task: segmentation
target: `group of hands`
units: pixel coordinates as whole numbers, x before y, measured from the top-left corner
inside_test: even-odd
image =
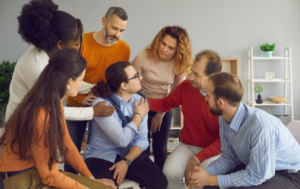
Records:
[[[112,116],[115,110],[114,106],[110,105],[106,105],[109,103],[103,101],[103,102],[98,103],[93,107],[94,111],[94,116],[99,117],[103,117]],[[142,117],[145,117],[146,113],[147,115],[149,111],[149,104],[144,102],[147,102],[147,100],[142,97],[141,98],[140,103],[141,104],[137,105],[137,101],[135,99],[135,104],[134,111],[135,113],[139,113]],[[154,115],[151,120],[151,129],[150,129],[153,133],[160,132],[162,120],[162,118],[156,115]],[[87,96],[86,96],[82,102],[83,105],[86,106],[91,106],[94,101],[94,100],[98,97],[93,94],[92,95],[91,90]]]
[[[199,164],[195,157],[192,157],[190,161],[185,170],[185,183],[189,188],[189,189],[193,187],[198,188],[199,188],[210,185],[213,183],[212,179],[216,179],[217,178],[213,176],[206,172],[206,170],[199,166]]]

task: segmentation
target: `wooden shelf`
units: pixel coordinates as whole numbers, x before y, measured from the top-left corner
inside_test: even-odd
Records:
[[[279,57],[274,56],[270,57],[252,57],[254,61],[255,60],[288,60],[291,58],[289,57]]]
[[[291,105],[291,103],[290,102],[286,102],[280,103],[279,104],[272,101],[263,101],[263,103],[262,104],[258,104],[255,102],[254,101],[254,106],[278,106]],[[249,104],[247,105],[252,106],[252,102],[251,101],[247,103]]]
[[[286,79],[288,80],[284,79],[275,79],[271,80],[261,79],[253,79],[253,82],[291,82],[291,80],[290,80]],[[252,82],[251,78],[250,80],[249,78],[248,82]]]

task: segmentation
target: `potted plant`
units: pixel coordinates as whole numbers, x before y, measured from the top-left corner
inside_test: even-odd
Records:
[[[271,45],[267,43],[262,45],[261,44],[260,49],[265,52],[267,58],[268,57],[272,57],[272,52],[275,50],[276,46],[274,42],[272,45]]]
[[[263,86],[260,86],[258,85],[254,87],[254,91],[257,93],[258,93],[257,99],[256,102],[258,104],[262,104],[263,102],[264,101],[260,98],[262,98],[260,94],[261,94],[263,90]]]
[[[11,63],[8,61],[3,61],[0,65],[0,127],[3,127],[5,118],[6,107],[8,103],[9,95],[9,87],[16,62]]]

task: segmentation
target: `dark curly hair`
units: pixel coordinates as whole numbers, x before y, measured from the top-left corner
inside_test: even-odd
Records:
[[[18,32],[21,35],[22,39],[38,48],[38,49],[47,51],[51,51],[52,48],[56,46],[57,42],[60,40],[65,44],[72,40],[78,39],[79,35],[82,41],[82,32],[83,28],[80,20],[75,18],[71,15],[67,13],[62,11],[58,11],[58,6],[50,0],[31,0],[29,3],[24,5],[22,9],[21,14],[18,18],[19,25]]]
[[[102,78],[92,89],[92,93],[97,96],[99,96],[105,98],[109,97],[112,93],[114,93],[118,91],[122,82],[128,83],[128,76],[126,72],[124,71],[126,67],[130,66],[132,65],[128,62],[124,61],[120,61],[109,66],[106,71],[105,74],[105,75],[107,82],[105,82]]]

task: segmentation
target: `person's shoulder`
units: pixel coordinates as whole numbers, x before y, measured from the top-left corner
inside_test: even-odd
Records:
[[[112,104],[105,99],[101,97],[97,97],[92,104],[92,107],[101,102],[105,102],[104,101],[108,103],[108,105],[110,105]]]
[[[135,60],[140,61],[138,62],[142,61],[146,60],[148,57],[148,53],[146,49],[145,49],[141,51],[135,56]],[[140,62],[142,63],[144,62]]]
[[[95,32],[88,32],[90,33],[85,33],[82,40],[82,43],[85,43],[91,41],[93,38],[93,33]]]
[[[22,72],[25,72],[26,70],[30,72],[41,72],[45,67],[48,64],[49,58],[45,51],[41,50],[38,50],[36,47],[32,46],[21,56],[21,57],[17,62],[16,69],[15,67],[16,71],[18,69],[22,70]]]
[[[135,93],[133,96],[133,100],[137,100],[137,103],[139,103],[141,99],[141,97],[145,98],[138,93]]]
[[[186,79],[180,83],[178,87],[182,87],[182,88],[186,89],[190,88],[195,89],[192,85],[191,81],[188,79]]]
[[[130,50],[130,48],[129,44],[124,41],[120,39],[118,41],[119,46],[121,46],[121,47],[126,49],[129,50]]]

